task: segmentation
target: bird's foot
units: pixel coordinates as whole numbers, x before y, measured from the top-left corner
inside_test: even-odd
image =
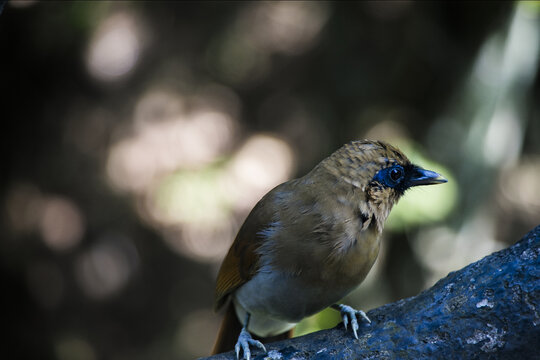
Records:
[[[243,351],[243,360],[250,360],[251,356],[250,345],[255,346],[261,349],[266,353],[267,351],[263,344],[259,341],[252,338],[246,327],[242,328],[242,329],[237,342],[235,346],[236,355],[237,359],[240,359],[240,351]]]
[[[358,332],[359,326],[357,317],[362,318],[370,324],[371,320],[367,316],[362,310],[357,310],[347,305],[341,304],[333,305],[333,308],[339,311],[342,317],[345,329],[347,330],[349,322],[354,334],[355,338],[358,339],[357,330]]]

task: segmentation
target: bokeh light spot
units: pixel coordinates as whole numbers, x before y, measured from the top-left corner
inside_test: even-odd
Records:
[[[231,190],[227,193],[234,197],[235,204],[244,208],[250,208],[267,192],[277,185],[289,179],[295,164],[295,160],[293,151],[290,145],[280,138],[266,134],[257,134],[248,139],[235,155],[229,165],[228,172],[227,186]]]
[[[214,161],[232,146],[232,141],[235,137],[236,123],[232,117],[223,110],[213,108],[202,99],[193,99],[199,105],[188,112],[183,107],[183,98],[172,93],[152,92],[142,98],[136,108],[134,133],[114,144],[110,150],[107,166],[109,178],[114,186],[118,189],[142,193],[147,190],[158,177],[182,168],[199,168]]]
[[[225,80],[237,84],[252,84],[265,78],[270,73],[272,62],[271,55],[278,53],[289,55],[295,55],[303,53],[315,44],[323,27],[326,23],[330,14],[330,8],[325,2],[308,2],[285,1],[281,2],[254,2],[245,7],[239,14],[234,24],[215,40],[209,49],[207,57],[210,66],[214,67]]]
[[[62,197],[50,197],[45,199],[43,204],[39,226],[42,237],[47,246],[56,251],[63,251],[74,247],[79,243],[85,230],[85,220],[81,212],[74,202],[69,199]]]
[[[36,0],[13,0],[8,2],[9,6],[13,7],[14,8],[27,8],[34,5],[39,1]]]
[[[120,13],[112,16],[107,19],[99,26],[92,39],[89,45],[86,61],[88,69],[92,76],[100,80],[106,81],[117,80],[130,73],[138,61],[141,49],[141,42],[139,30],[135,25],[134,19],[129,15],[125,13]]]
[[[157,194],[152,196],[156,201],[158,218],[162,223],[171,224],[175,224],[187,222],[195,222],[206,223],[209,221],[220,221],[226,214],[227,200],[218,182],[220,174],[219,170],[208,169],[200,171],[182,171],[166,177],[162,183],[157,187]]]
[[[252,34],[257,39],[256,44],[263,47],[272,52],[280,52],[288,54],[297,54],[303,52],[314,42],[329,16],[330,8],[325,2],[285,2],[260,2],[247,12],[249,15],[249,20],[254,31]]]
[[[519,156],[521,148],[521,140],[523,136],[520,122],[517,114],[509,109],[502,109],[495,113],[489,125],[484,144],[484,156],[487,162],[493,166],[510,164],[516,161]]]
[[[500,194],[499,201],[504,209],[508,212],[517,213],[525,220],[529,221],[533,226],[537,223],[540,212],[540,157],[530,157],[522,160],[516,166],[506,169],[501,175],[499,183]]]
[[[183,171],[167,176],[157,186],[155,192],[148,194],[146,205],[147,220],[163,229],[165,242],[174,250],[182,254],[201,261],[217,261],[223,256],[232,240],[236,226],[233,219],[232,205],[222,185],[223,168],[207,168],[195,171]]]
[[[101,239],[79,258],[75,265],[75,273],[80,286],[89,297],[96,299],[104,299],[120,291],[127,283],[138,266],[139,262],[138,253],[131,240],[122,235],[108,234]]]
[[[489,218],[486,214],[480,214],[475,216],[457,232],[445,227],[438,227],[422,229],[412,244],[416,256],[426,268],[431,270],[426,279],[425,287],[432,286],[436,281],[445,276],[450,271],[459,269],[493,252],[500,250],[504,247],[502,243],[496,241],[495,236],[492,232],[494,220]]]

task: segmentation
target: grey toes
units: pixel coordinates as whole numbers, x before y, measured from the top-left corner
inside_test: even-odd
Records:
[[[246,328],[243,328],[240,334],[237,342],[235,346],[236,358],[240,360],[240,353],[242,350],[244,360],[251,360],[251,354],[250,345],[257,347],[262,350],[266,353],[266,349],[260,341],[252,339],[251,335],[249,333]]]

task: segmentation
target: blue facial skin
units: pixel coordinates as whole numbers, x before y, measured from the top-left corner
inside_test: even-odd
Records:
[[[395,188],[403,181],[405,174],[404,168],[400,165],[394,165],[394,166],[387,168],[381,170],[377,172],[373,179],[375,181],[381,184],[386,187]]]
[[[402,166],[397,164],[381,170],[376,173],[372,181],[379,183],[383,186],[395,189],[398,193],[402,194],[407,189],[414,186],[435,184],[448,182],[447,180],[437,173],[429,170],[424,169],[415,165],[410,165]]]

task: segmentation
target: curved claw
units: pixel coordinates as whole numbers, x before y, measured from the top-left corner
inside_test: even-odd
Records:
[[[369,319],[364,311],[360,310],[355,310],[357,311],[357,315],[359,315],[363,318],[370,324],[371,324],[371,320]]]
[[[369,323],[371,323],[371,321],[367,316],[362,310],[357,310],[347,305],[339,304],[341,305],[335,305],[334,308],[340,311],[343,321],[345,329],[347,329],[349,322],[350,322],[355,338],[358,339],[358,332],[359,326],[357,316],[362,318]]]
[[[248,344],[255,346],[259,348],[265,352],[267,352],[267,351],[264,345],[260,341],[251,339],[247,341],[250,343]]]
[[[355,338],[358,339],[358,336],[357,331],[359,328],[358,322],[356,316],[356,314],[353,314],[351,318],[351,327],[352,327]],[[344,316],[348,316],[348,315],[344,315]],[[350,313],[349,315],[350,316]]]
[[[250,345],[254,346],[259,348],[265,352],[268,352],[264,346],[260,341],[252,339],[250,334],[245,327],[242,329],[237,342],[235,346],[236,358],[240,360],[240,351],[242,351],[244,360],[251,360],[251,354]]]

